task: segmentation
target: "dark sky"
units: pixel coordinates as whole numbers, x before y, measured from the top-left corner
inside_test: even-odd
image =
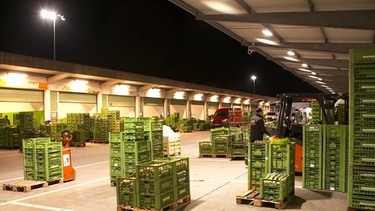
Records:
[[[195,17],[167,0],[114,0],[108,1],[82,0],[0,0],[0,50],[3,51],[44,58],[53,59],[53,25],[51,21],[41,19],[39,11],[43,8],[50,8],[65,16],[66,21],[56,21],[56,56],[57,60],[107,68],[129,72],[160,77],[216,87],[253,93],[253,83],[250,76],[257,75],[255,93],[274,97],[277,93],[290,92],[319,92],[318,90],[282,68],[257,53],[247,54],[247,47],[241,46],[240,43],[204,22],[195,20]]]

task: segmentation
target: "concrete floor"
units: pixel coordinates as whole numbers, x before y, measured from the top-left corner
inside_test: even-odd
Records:
[[[88,143],[86,147],[72,147],[72,160],[77,176],[75,181],[50,185],[44,188],[38,188],[28,192],[0,191],[0,210],[24,211],[45,210],[77,211],[116,210],[116,192],[115,187],[111,187],[109,176],[109,153],[108,144],[96,144]],[[226,158],[199,158],[199,151],[198,142],[210,140],[210,131],[203,132],[181,133],[182,156],[189,156],[190,168],[191,204],[179,210],[190,211],[198,211],[213,210],[217,211],[274,210],[276,208],[262,207],[257,207],[250,205],[236,203],[236,195],[247,190],[247,169],[243,160],[230,160]],[[296,210],[343,211],[347,209],[346,193],[308,190],[301,187],[301,177],[296,175],[296,182],[295,195],[283,209],[292,211]],[[23,179],[22,153],[17,150],[0,150],[0,180],[1,184]]]

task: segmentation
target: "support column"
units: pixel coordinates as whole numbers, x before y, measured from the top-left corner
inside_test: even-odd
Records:
[[[141,97],[140,96],[136,96],[135,101],[135,117],[138,117],[143,116],[143,105],[141,101]]]
[[[44,93],[44,97],[43,101],[44,105],[44,121],[49,120],[51,120],[51,94],[50,90],[45,90]]]
[[[96,98],[97,102],[97,113],[100,113],[103,106],[103,96],[101,92],[100,92],[96,95],[97,99]]]
[[[166,118],[170,116],[170,111],[169,100],[170,99],[166,98],[164,100],[163,110],[163,114],[164,118]]]

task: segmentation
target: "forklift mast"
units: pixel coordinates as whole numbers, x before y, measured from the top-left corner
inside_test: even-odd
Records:
[[[334,108],[334,104],[328,101],[329,100],[336,99],[336,95],[332,95],[313,93],[285,93],[276,96],[281,102],[278,121],[276,133],[276,137],[283,138],[289,136],[291,132],[297,135],[297,139],[299,133],[302,133],[302,125],[296,124],[291,121],[290,117],[292,113],[292,106],[293,102],[299,102],[317,100],[322,110],[323,116],[327,124],[334,124],[334,119],[329,111],[329,110]]]

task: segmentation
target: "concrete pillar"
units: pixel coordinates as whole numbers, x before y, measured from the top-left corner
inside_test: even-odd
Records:
[[[44,121],[49,120],[51,120],[51,94],[50,90],[45,90],[44,93]]]

